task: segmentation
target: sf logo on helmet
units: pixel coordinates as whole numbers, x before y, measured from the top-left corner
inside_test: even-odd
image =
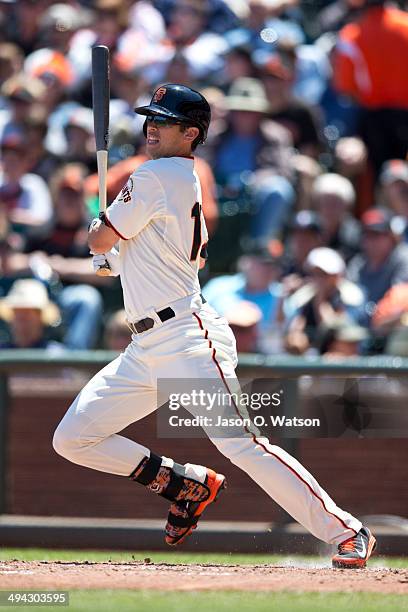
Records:
[[[165,87],[160,87],[155,93],[153,98],[153,102],[158,102],[163,98],[167,91]]]

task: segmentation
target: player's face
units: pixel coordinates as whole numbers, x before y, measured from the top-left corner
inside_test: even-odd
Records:
[[[147,120],[147,132],[146,149],[147,153],[152,159],[156,159],[164,157],[182,156],[191,154],[191,142],[186,137],[186,132],[181,130],[181,125],[168,122],[161,123],[157,123],[148,119]]]

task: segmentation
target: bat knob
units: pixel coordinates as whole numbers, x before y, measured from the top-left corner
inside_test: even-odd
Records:
[[[96,271],[96,275],[101,276],[110,276],[111,274],[111,270],[108,264],[107,266],[102,266]]]

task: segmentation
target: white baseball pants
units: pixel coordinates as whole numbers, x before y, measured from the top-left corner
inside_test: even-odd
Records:
[[[150,455],[150,449],[117,434],[127,426],[151,413],[158,407],[156,380],[168,378],[218,379],[221,388],[236,380],[234,371],[237,363],[235,339],[227,323],[207,304],[201,304],[199,297],[192,308],[190,299],[187,309],[180,313],[180,300],[176,303],[178,315],[162,324],[156,316],[156,326],[150,330],[134,336],[126,351],[96,374],[78,395],[57,428],[53,442],[55,451],[74,463],[101,471],[128,477],[144,457]],[[289,514],[318,538],[326,542],[337,544],[358,532],[362,525],[356,518],[339,508],[308,471],[294,458],[278,446],[271,445],[267,439],[250,433],[236,437],[211,437],[211,428],[207,433],[218,450],[244,471],[273,499]],[[205,471],[202,466],[187,465],[189,475],[203,481]],[[235,418],[234,406],[227,409]]]

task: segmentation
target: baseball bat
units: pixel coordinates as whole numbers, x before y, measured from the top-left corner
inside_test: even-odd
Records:
[[[99,213],[105,213],[107,204],[107,177],[108,155],[109,133],[109,113],[110,89],[109,50],[107,46],[99,45],[92,48],[92,88],[94,128],[96,147],[99,193]],[[108,262],[97,269],[96,274],[102,276],[108,276],[110,272],[110,268]]]

